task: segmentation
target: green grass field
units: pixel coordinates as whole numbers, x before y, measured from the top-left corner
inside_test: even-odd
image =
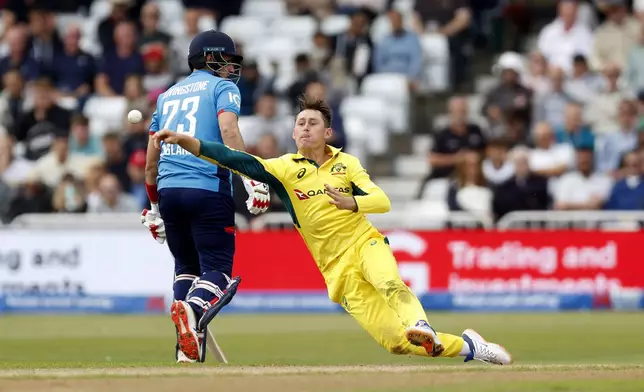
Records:
[[[433,359],[391,355],[381,348],[347,315],[222,315],[214,321],[217,339],[231,364],[222,366],[211,360],[204,364],[174,365],[174,330],[170,318],[159,316],[21,316],[0,317],[0,392],[48,390],[100,392],[110,390],[162,391],[211,383],[229,386],[237,391],[356,391],[383,392],[404,390],[410,392],[431,390],[436,391],[644,391],[644,313],[496,314],[444,314],[430,314],[430,321],[441,331],[460,334],[463,329],[473,327],[487,339],[504,345],[514,356],[515,364],[508,367],[495,367],[470,363],[464,364],[461,359]]]

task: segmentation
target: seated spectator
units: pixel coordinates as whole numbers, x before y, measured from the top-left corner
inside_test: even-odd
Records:
[[[537,99],[546,93],[550,90],[550,78],[548,72],[549,68],[547,60],[541,52],[537,51],[532,51],[529,56],[529,62],[527,75],[525,77],[525,86],[532,90],[535,99]]]
[[[448,206],[451,211],[466,211],[474,213],[486,214],[491,213],[492,193],[488,188],[481,169],[481,164],[480,153],[473,151],[469,151],[464,153],[462,160],[458,163],[455,174],[455,179],[450,184],[447,196],[447,202]]]
[[[558,17],[552,22],[543,28],[539,34],[537,46],[540,52],[544,54],[548,61],[553,66],[563,68],[566,73],[571,73],[573,66],[573,56],[577,54],[581,54],[587,57],[592,53],[593,47],[593,38],[591,29],[578,19],[578,0],[561,0],[558,4],[557,11]]]
[[[193,38],[200,32],[199,25],[200,11],[196,9],[186,9],[183,16],[184,26],[185,29],[182,35],[175,36],[171,44],[172,50],[172,56],[170,57],[172,62],[172,70],[174,74],[183,76],[191,73],[191,72],[185,53]]]
[[[11,202],[10,208],[5,217],[5,222],[11,222],[16,216],[29,213],[48,213],[53,212],[52,201],[52,192],[49,188],[36,178],[30,176],[24,185],[19,187],[16,194]]]
[[[142,29],[138,42],[138,47],[142,52],[147,44],[161,44],[165,51],[168,47],[172,38],[172,37],[159,28],[160,12],[158,4],[151,2],[147,2],[142,6],[140,18]]]
[[[143,50],[143,57],[145,72],[142,80],[144,89],[149,92],[161,90],[164,91],[174,83],[175,78],[169,71],[166,56],[166,51],[164,47],[160,45],[148,44]]]
[[[450,119],[450,123],[447,128],[442,130],[437,133],[435,142],[429,156],[430,165],[432,169],[430,179],[450,177],[457,165],[464,157],[465,151],[474,151],[482,153],[485,147],[485,140],[481,130],[478,126],[468,121],[468,104],[466,98],[462,97],[453,97],[449,100],[448,107]]]
[[[536,125],[533,131],[534,144],[535,148],[530,151],[529,162],[529,167],[531,171],[540,176],[548,178],[553,177],[558,177],[573,167],[575,163],[575,157],[574,148],[569,144],[557,144],[555,140],[555,136],[551,126],[548,123],[542,122]]]
[[[129,194],[130,193],[138,204],[140,210],[144,209],[149,207],[149,201],[145,185],[145,176],[146,154],[146,150],[137,150],[129,156],[127,169],[131,185]]]
[[[134,109],[139,110],[143,113],[148,105],[148,99],[146,96],[146,91],[143,86],[143,79],[141,75],[135,74],[127,75],[126,81],[125,79],[124,93],[127,103],[126,113]],[[124,123],[129,124],[126,118]]]
[[[135,38],[136,32],[134,24],[130,22],[120,22],[114,31],[114,37],[115,45],[113,49],[105,52],[99,63],[98,70],[98,74],[95,81],[95,89],[98,94],[104,96],[114,96],[123,94],[126,77],[131,74],[144,75],[144,69],[143,60],[141,56],[136,50],[136,43]]]
[[[106,173],[115,175],[119,181],[123,190],[129,191],[130,183],[127,168],[128,158],[125,154],[121,139],[121,136],[119,132],[108,132],[102,137],[102,142],[104,153]]]
[[[131,158],[131,155],[138,150],[147,150],[149,139],[149,127],[151,120],[151,116],[146,113],[143,120],[137,124],[127,123],[126,128],[127,132],[123,142],[123,149],[125,157]]]
[[[644,170],[641,158],[636,152],[628,152],[624,158],[624,164],[626,173],[625,177],[620,180],[615,184],[603,209],[610,210],[644,210]]]
[[[582,113],[583,115],[583,108],[581,105],[574,103],[569,103],[565,109],[565,113],[564,126],[556,129],[555,136],[558,143],[566,143],[571,145],[576,149],[594,149],[595,141],[594,135],[590,129],[583,124]]]
[[[376,44],[374,52],[374,72],[381,73],[392,73],[403,74],[407,77],[411,91],[418,91],[421,82],[423,61],[423,52],[418,35],[414,32],[406,30],[403,24],[403,18],[400,12],[391,9],[388,14],[392,29],[391,34],[385,37]]]
[[[128,194],[123,192],[118,179],[115,175],[107,174],[100,179],[99,186],[99,197],[94,200],[90,200],[88,204],[88,212],[93,213],[132,213],[141,211],[135,199]]]
[[[298,54],[295,59],[295,81],[287,88],[287,96],[290,101],[293,108],[298,108],[298,99],[304,92],[307,85],[311,82],[321,80],[322,78],[321,74],[313,68],[308,54]]]
[[[91,203],[97,204],[100,200],[99,186],[100,180],[105,174],[107,174],[104,162],[100,161],[92,163],[89,167],[85,176],[84,179],[83,185],[87,199],[88,205],[93,204]]]
[[[33,167],[33,163],[29,161],[16,157],[13,152],[13,140],[7,135],[0,135],[0,181],[11,187],[17,187],[25,183]]]
[[[84,98],[91,93],[94,79],[96,72],[96,66],[94,58],[80,48],[81,31],[79,26],[73,25],[68,28],[64,38],[63,50],[56,52],[55,60],[52,67],[52,75],[57,89],[61,94],[66,95],[73,96],[80,99]]]
[[[625,91],[620,88],[618,83],[621,73],[619,68],[613,65],[609,65],[604,70],[604,88],[590,99],[585,107],[584,118],[585,122],[591,127],[596,135],[613,132],[618,128],[618,112],[619,104],[625,97]]]
[[[53,195],[52,205],[55,212],[74,213],[79,213],[86,212],[87,208],[84,191],[80,182],[74,178],[74,176],[70,174],[66,174],[55,189]]]
[[[523,62],[520,56],[515,53],[505,53],[500,57],[496,67],[500,72],[500,83],[487,94],[482,110],[482,115],[487,118],[490,126],[503,123],[507,117],[509,112],[513,112],[515,116],[521,116],[526,125],[530,123],[532,119],[532,92],[527,88],[521,84],[520,76],[523,70]]]
[[[574,101],[585,104],[594,96],[601,91],[604,86],[603,78],[601,75],[591,71],[588,66],[586,58],[582,55],[575,55],[573,59],[573,69],[571,77],[565,82],[564,89],[567,94],[571,96]]]
[[[516,172],[512,178],[494,188],[493,201],[493,210],[494,214],[497,219],[502,217],[509,212],[520,211],[528,211],[547,210],[550,202],[548,191],[548,180],[530,171],[529,162],[530,151],[524,147],[517,147],[511,152],[510,157]]]
[[[52,144],[55,135],[67,136],[69,132],[71,117],[71,112],[60,107],[54,101],[54,90],[51,81],[43,78],[34,83],[34,106],[32,110],[23,114],[18,120],[16,126],[13,131],[16,140],[25,144],[26,150],[25,157],[30,160],[37,160],[48,152]]]
[[[92,162],[92,158],[84,155],[70,153],[67,133],[63,133],[56,135],[50,152],[38,159],[35,164],[33,170],[32,175],[41,182],[53,189],[59,184],[66,174],[71,174],[76,178],[83,178],[85,174]]]
[[[266,134],[271,134],[277,138],[281,149],[284,151],[293,151],[294,145],[291,133],[287,131],[293,128],[293,120],[288,117],[279,115],[277,105],[278,101],[276,96],[272,94],[266,94],[259,99],[256,108],[255,114],[252,118],[251,125],[249,125],[243,135],[246,144],[250,146],[256,145],[261,137]]]
[[[26,105],[25,83],[22,75],[18,69],[12,69],[3,75],[2,80],[4,87],[3,91],[0,94],[0,125],[4,126],[7,130],[15,129],[16,123],[25,111]]]
[[[69,149],[71,154],[77,154],[95,157],[101,157],[103,153],[100,139],[95,135],[90,133],[89,126],[89,119],[81,114],[75,114],[71,120],[71,131],[69,141]]]
[[[345,33],[340,34],[333,39],[333,52],[335,57],[343,61],[345,73],[353,76],[359,81],[373,70],[373,49],[374,45],[371,39],[369,28],[369,19],[363,10],[356,10],[352,12],[349,27]]]
[[[343,120],[339,106],[338,100],[329,99],[326,86],[323,82],[315,81],[310,83],[306,87],[305,94],[310,97],[321,99],[329,103],[333,114],[331,122],[331,127],[333,131],[332,137],[326,142],[329,144],[337,148],[347,148],[347,138],[345,133]],[[284,149],[284,151],[289,151],[294,148],[291,136],[290,134],[288,145],[292,148]]]
[[[554,203],[554,208],[558,210],[592,210],[601,209],[611,190],[612,186],[612,181],[610,177],[602,173],[598,173],[594,171],[594,165],[593,150],[590,148],[578,148],[576,152],[576,170],[564,174],[558,181],[553,193]]]
[[[525,121],[523,115],[519,112],[511,111],[507,114],[504,126],[504,132],[501,134],[508,138],[510,148],[513,148],[519,145],[525,146],[530,144],[529,130],[528,125]]]
[[[632,47],[631,47],[627,58],[625,70],[625,77],[629,87],[633,92],[638,93],[644,90],[644,70],[641,66],[644,62],[644,24],[640,29],[638,39]]]
[[[514,166],[512,162],[508,160],[508,152],[510,141],[504,138],[498,138],[489,140],[486,147],[486,157],[482,164],[482,171],[485,179],[488,184],[493,187],[505,182],[514,176]]]
[[[333,52],[332,43],[331,39],[322,32],[321,31],[317,31],[312,38],[313,42],[313,46],[311,54],[311,61],[314,68],[318,71],[323,71],[329,64],[333,56]]]
[[[610,64],[615,64],[622,69],[625,67],[630,49],[637,41],[640,34],[641,27],[637,19],[629,15],[625,0],[610,0],[605,2],[607,6],[603,10],[607,18],[594,32],[594,45],[592,59],[592,66],[596,69],[601,69]]]
[[[561,68],[553,68],[550,73],[551,75],[551,90],[542,96],[535,104],[534,122],[546,122],[556,128],[560,128],[564,126],[565,120],[565,109],[568,104],[575,102],[571,96],[564,91],[565,74]]]
[[[98,24],[98,37],[104,53],[113,50],[115,47],[115,40],[114,36],[116,28],[121,22],[132,21],[132,7],[131,9],[132,1],[130,0],[110,0],[112,6],[110,14]]]
[[[619,105],[619,124],[617,129],[613,132],[605,134],[598,138],[596,153],[596,163],[598,171],[609,175],[617,179],[622,178],[618,168],[619,164],[624,154],[636,148],[638,139],[637,132],[637,118],[636,107],[631,101],[623,100]]]
[[[40,77],[40,68],[36,60],[29,55],[28,38],[28,32],[24,26],[15,26],[5,33],[5,41],[7,42],[9,51],[7,56],[0,58],[0,76],[13,69],[19,70],[23,77],[28,83]]]
[[[31,10],[29,14],[29,26],[31,33],[31,37],[28,45],[31,57],[35,59],[39,66],[41,73],[51,77],[56,56],[59,53],[64,49],[56,28],[55,14],[46,7],[36,7]]]
[[[275,78],[264,78],[259,72],[258,67],[256,62],[251,60],[245,60],[242,67],[240,81],[239,79],[238,85],[242,100],[240,110],[240,115],[245,116],[253,115],[256,106],[260,98],[266,94],[273,94],[273,90]]]

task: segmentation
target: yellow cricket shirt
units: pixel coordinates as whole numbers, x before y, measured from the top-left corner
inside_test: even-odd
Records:
[[[327,145],[327,150],[331,157],[321,167],[299,154],[286,154],[278,158],[264,159],[229,148],[223,144],[200,140],[201,145],[199,157],[218,165],[266,184],[273,189],[285,205],[292,218],[295,226],[300,233],[323,275],[332,274],[333,262],[362,237],[381,236],[365,216],[369,213],[384,213],[390,210],[390,202],[386,194],[372,181],[358,158]],[[332,199],[325,193],[325,183],[348,195],[354,195],[358,208],[358,212],[341,210],[328,202]]]

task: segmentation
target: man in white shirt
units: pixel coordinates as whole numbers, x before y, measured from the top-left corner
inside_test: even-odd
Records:
[[[112,174],[106,174],[101,179],[99,185],[99,198],[88,200],[88,212],[95,213],[117,213],[136,212],[140,211],[140,207],[134,198],[130,195],[122,192],[118,178]]]
[[[541,122],[535,125],[533,132],[535,148],[531,150],[529,160],[530,170],[536,174],[547,178],[558,177],[573,167],[575,162],[575,153],[572,145],[566,143],[558,144],[556,142],[554,132],[551,126],[545,122]]]
[[[594,172],[593,150],[589,148],[584,148],[576,150],[576,162],[577,170],[564,174],[558,181],[554,193],[554,207],[558,210],[596,210],[601,208],[608,197],[612,188],[612,180],[607,174]]]
[[[603,0],[606,6],[604,10],[607,16],[607,20],[598,27],[594,34],[594,45],[593,56],[591,59],[591,64],[594,69],[599,70],[603,69],[606,65],[615,64],[623,69],[625,67],[629,51],[637,43],[641,29],[639,21],[635,18],[629,15],[625,0]]]
[[[572,70],[572,64],[573,56],[577,54],[581,54],[588,57],[591,53],[593,48],[593,38],[591,30],[584,24],[577,20],[578,4],[576,0],[561,0],[558,5],[558,18],[543,28],[539,35],[538,42],[538,50],[543,53],[551,65],[562,68],[569,74]]]

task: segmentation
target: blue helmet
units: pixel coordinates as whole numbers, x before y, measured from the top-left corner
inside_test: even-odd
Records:
[[[191,42],[189,48],[188,60],[191,70],[207,67],[217,75],[223,77],[230,79],[237,83],[241,74],[241,64],[243,57],[237,53],[235,44],[232,38],[225,33],[213,30],[210,30],[199,33]],[[231,70],[230,66],[234,67]]]

